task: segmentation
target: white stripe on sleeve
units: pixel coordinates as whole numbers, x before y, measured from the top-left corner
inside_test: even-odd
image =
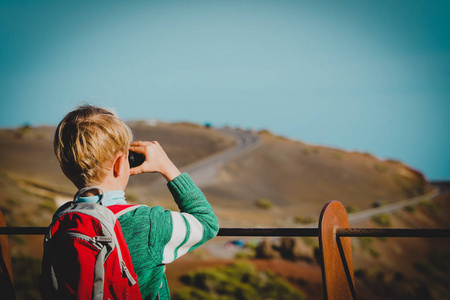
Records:
[[[162,263],[166,264],[174,261],[175,257],[175,251],[185,239],[187,232],[186,225],[182,215],[177,212],[171,212],[172,218],[173,227],[172,234],[171,238],[164,248],[163,255],[163,259]]]
[[[183,245],[179,248],[177,257],[179,257],[187,253],[191,247],[195,246],[198,243],[202,240],[203,236],[203,227],[201,223],[193,216],[189,214],[185,213],[181,213],[185,217],[189,224],[190,230],[188,239],[184,245]]]

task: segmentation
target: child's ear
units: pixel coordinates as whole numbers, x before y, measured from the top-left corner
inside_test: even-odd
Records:
[[[118,178],[120,174],[125,170],[127,161],[128,159],[126,155],[127,154],[120,154],[116,159],[113,168],[114,177]]]

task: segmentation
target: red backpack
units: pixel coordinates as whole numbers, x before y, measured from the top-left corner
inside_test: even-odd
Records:
[[[74,197],[74,201],[66,203],[54,214],[52,223],[44,240],[44,252],[42,264],[42,274],[40,280],[42,299],[142,299],[128,248],[119,223],[117,217],[140,206],[126,205],[115,205],[110,209],[102,205],[101,200],[97,203],[83,203],[77,202],[78,196],[90,189],[99,189],[94,187],[82,188]]]

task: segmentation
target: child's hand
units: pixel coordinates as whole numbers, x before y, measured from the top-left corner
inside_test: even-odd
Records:
[[[140,165],[134,168],[130,169],[130,175],[135,175],[143,173],[160,173],[165,177],[167,181],[171,181],[181,173],[177,168],[172,162],[158,142],[155,141],[151,142],[145,142],[137,141],[130,144],[129,150],[138,153],[145,154],[145,161]]]

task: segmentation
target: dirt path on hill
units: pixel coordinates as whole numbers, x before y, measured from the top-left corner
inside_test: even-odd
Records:
[[[194,163],[191,165],[184,168],[183,171],[188,172],[199,187],[203,187],[212,184],[217,177],[219,167],[228,161],[256,149],[261,143],[261,139],[257,134],[246,131],[242,131],[233,129],[219,129],[220,132],[232,137],[236,140],[236,145],[234,148],[223,151]]]
[[[376,215],[393,213],[394,212],[402,209],[408,206],[412,206],[421,203],[421,202],[430,200],[436,197],[440,194],[439,189],[435,189],[430,192],[424,195],[419,196],[414,198],[396,202],[394,203],[384,205],[380,207],[369,209],[359,212],[349,214],[348,219],[350,224],[364,220],[368,219]]]
[[[235,147],[219,152],[181,168],[180,172],[187,172],[196,184],[200,188],[213,184],[217,177],[219,169],[223,164],[255,149],[261,144],[261,139],[258,134],[247,131],[225,128],[223,129],[216,129],[221,133],[225,134],[235,139],[236,143]],[[163,177],[152,182],[152,188],[159,186],[165,186],[166,182]]]

